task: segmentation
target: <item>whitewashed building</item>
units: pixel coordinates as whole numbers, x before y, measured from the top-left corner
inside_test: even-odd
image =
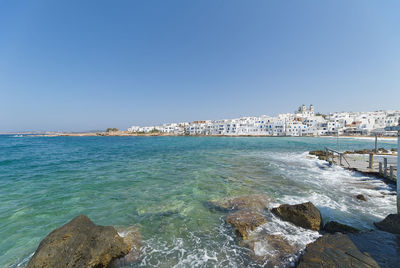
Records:
[[[177,135],[240,135],[263,136],[317,136],[342,134],[349,135],[357,134],[360,135],[370,135],[378,132],[383,135],[388,134],[383,130],[387,126],[395,126],[400,118],[400,111],[351,112],[340,112],[330,113],[326,115],[316,114],[315,113],[313,104],[308,107],[301,105],[295,113],[280,114],[274,117],[264,115],[257,117],[244,117],[233,119],[211,120],[194,121],[190,123],[169,123],[158,126],[149,126],[145,127],[135,126],[130,127],[128,131],[133,132],[148,133],[156,130],[165,133]]]

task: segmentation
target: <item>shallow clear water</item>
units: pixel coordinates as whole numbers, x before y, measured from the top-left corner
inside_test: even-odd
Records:
[[[249,266],[257,265],[249,256],[248,250],[238,245],[231,228],[224,223],[225,213],[212,210],[206,205],[208,200],[254,193],[265,193],[274,199],[272,206],[287,203],[311,201],[319,208],[325,221],[333,219],[363,229],[374,229],[373,222],[381,219],[396,210],[394,188],[376,180],[336,167],[328,167],[321,161],[307,157],[307,151],[328,147],[337,148],[336,138],[276,138],[174,137],[21,137],[0,135],[0,267],[11,267],[24,266],[42,239],[52,230],[67,222],[79,214],[87,214],[96,224],[116,226],[122,230],[130,226],[138,226],[145,242],[143,260],[134,266],[143,267],[177,267],[198,266],[202,267]],[[318,237],[318,233],[302,229],[281,221],[266,211],[267,223],[261,227],[269,232],[282,235],[292,242],[304,246]],[[370,148],[374,146],[373,140],[340,139],[340,150]],[[392,148],[396,146],[396,141],[381,141],[379,147]],[[365,203],[355,199],[354,195],[362,193],[370,200]]]

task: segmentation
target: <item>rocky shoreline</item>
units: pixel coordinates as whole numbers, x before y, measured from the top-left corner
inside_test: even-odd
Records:
[[[392,262],[388,263],[387,258],[382,258],[379,246],[374,246],[374,242],[380,237],[385,236],[386,241],[396,242],[400,240],[399,233],[400,215],[390,215],[382,221],[375,224],[378,228],[387,232],[383,236],[381,231],[362,232],[356,228],[334,221],[327,222],[324,226],[320,211],[310,202],[292,205],[284,204],[274,208],[268,209],[268,196],[262,196],[263,203],[255,201],[254,195],[224,200],[219,207],[214,201],[215,206],[226,212],[228,203],[232,210],[226,217],[226,223],[232,225],[239,240],[239,244],[250,249],[253,259],[263,267],[281,267],[282,262],[289,266],[306,267],[379,267],[383,265],[387,267],[394,267],[400,260],[400,255],[396,256],[396,250],[400,252],[400,243],[396,248],[395,253],[388,257]],[[305,247],[304,251],[294,244],[289,242],[282,236],[270,233],[260,232],[252,232],[268,221],[261,213],[261,204],[265,204],[264,211],[269,211],[283,220],[302,228],[317,231],[322,236]],[[271,253],[260,254],[256,249],[257,243],[274,250],[276,254],[271,257]],[[364,246],[368,244],[370,253],[359,249],[354,240],[363,241]],[[378,251],[378,258],[381,262],[380,264],[370,255]],[[289,256],[300,256],[297,260],[292,258],[290,262],[287,261]]]
[[[335,221],[328,222],[324,225],[320,211],[310,202],[298,204],[283,204],[277,207],[269,207],[272,199],[263,193],[220,200],[211,200],[208,205],[211,210],[218,210],[226,214],[225,219],[226,224],[231,226],[237,238],[237,243],[241,246],[249,249],[251,258],[261,267],[381,267],[391,267],[400,261],[400,255],[395,253],[400,251],[400,215],[390,215],[382,221],[375,224],[377,228],[384,231],[376,231],[362,232],[354,228]],[[136,228],[132,228],[126,232],[124,236],[120,236],[115,228],[111,226],[101,226],[94,224],[86,215],[79,215],[66,224],[55,230],[42,240],[27,266],[28,268],[51,267],[118,267],[131,265],[141,260],[143,252],[141,252],[142,243],[140,233]],[[318,232],[320,236],[317,240],[307,245],[305,249],[281,235],[263,230],[262,226],[268,222],[267,215],[271,215],[296,226]],[[380,239],[384,241],[380,244],[388,244],[389,249],[397,240],[397,248],[388,253],[383,252],[379,245],[373,244]],[[382,254],[391,254],[392,261],[388,263],[388,258],[382,258]]]

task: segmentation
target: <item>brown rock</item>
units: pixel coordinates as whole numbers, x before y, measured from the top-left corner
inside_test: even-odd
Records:
[[[320,150],[316,150],[314,151],[310,151],[309,153],[310,155],[321,156],[325,156],[326,152],[327,151]]]
[[[317,151],[310,151],[309,154],[312,155],[316,156],[319,160],[326,160],[327,158],[328,155],[329,157],[329,158],[333,155],[330,153],[326,154],[328,153],[325,151],[319,150],[315,150]]]
[[[248,238],[248,232],[254,230],[259,226],[267,222],[267,221],[261,214],[254,212],[253,212],[246,210],[241,210],[234,213],[232,213],[226,216],[226,223],[233,225],[237,232],[240,236],[241,238],[246,239]]]
[[[113,261],[109,264],[108,268],[112,268],[130,266],[130,265],[139,261],[142,259],[141,249],[142,245],[142,239],[141,235],[139,231],[135,226],[131,226],[131,227],[124,229],[120,230],[120,233],[124,233],[122,237],[125,243],[131,246],[131,250],[128,254],[121,258],[117,259]]]
[[[327,234],[321,237],[311,244],[307,245],[304,255],[300,258],[299,268],[334,267],[347,267],[374,268],[379,266],[374,259],[367,254],[361,252],[354,244],[348,236],[348,235],[338,233],[333,235]]]
[[[232,198],[222,200],[210,201],[211,206],[215,207],[220,210],[225,211],[234,211],[244,209],[261,211],[265,210],[267,206],[271,200],[267,195],[261,194],[254,194]]]
[[[366,154],[375,153],[371,150],[369,149],[365,149],[361,150],[354,150],[354,153],[359,154]]]
[[[307,202],[302,204],[292,205],[285,204],[271,210],[274,214],[278,216],[285,221],[288,221],[294,224],[307,229],[317,230],[317,231],[321,230],[322,226],[323,226],[322,219],[320,212],[311,202]]]
[[[81,215],[76,217],[68,223],[53,231],[45,238],[41,242],[34,255],[28,264],[26,268],[60,267],[106,267],[114,259],[122,257],[130,252],[133,245],[125,242],[118,234],[114,227],[110,226],[101,226],[95,225],[86,215]]]
[[[353,227],[339,223],[335,221],[330,221],[324,225],[324,231],[325,231],[329,233],[334,233],[338,232],[343,233],[358,233],[359,231],[359,230]]]
[[[359,200],[366,201],[367,201],[367,200],[364,195],[360,194],[355,197]]]
[[[374,225],[379,229],[383,231],[389,232],[395,234],[400,234],[400,214],[389,214],[385,219],[379,222],[375,222]]]
[[[280,267],[283,265],[288,265],[288,259],[296,254],[299,248],[290,244],[283,236],[277,235],[266,234],[262,236],[252,240],[247,243],[247,246],[250,250],[252,258],[258,263],[263,265],[263,267]]]

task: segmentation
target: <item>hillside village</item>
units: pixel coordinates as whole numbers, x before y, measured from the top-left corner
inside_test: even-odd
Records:
[[[209,120],[178,123],[169,123],[158,126],[149,126],[145,127],[135,126],[130,127],[128,131],[134,133],[151,133],[158,132],[179,135],[236,135],[240,136],[244,135],[257,136],[315,136],[340,135],[366,135],[395,136],[397,132],[385,131],[386,126],[396,126],[400,118],[400,111],[351,112],[337,112],[326,114],[315,113],[314,105],[307,107],[302,104],[295,113],[280,114],[274,117],[264,115],[257,117],[245,117],[233,119],[213,120]]]

